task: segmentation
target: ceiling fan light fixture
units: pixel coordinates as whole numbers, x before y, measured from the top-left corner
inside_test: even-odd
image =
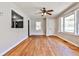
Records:
[[[43,14],[46,15],[46,13]]]
[[[47,14],[46,13],[42,13],[42,16],[46,16]]]
[[[42,17],[44,14],[45,13],[42,13]]]

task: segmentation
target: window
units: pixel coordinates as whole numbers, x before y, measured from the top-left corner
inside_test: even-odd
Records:
[[[75,27],[75,17],[74,19],[75,15],[73,14],[70,15],[65,17],[61,17],[61,32],[69,32],[74,33]]]
[[[36,30],[41,30],[41,22],[36,22]]]
[[[75,29],[74,24],[75,26],[74,21],[75,23],[74,19],[74,14],[71,15],[64,18],[64,31],[67,32],[74,32],[74,27]]]

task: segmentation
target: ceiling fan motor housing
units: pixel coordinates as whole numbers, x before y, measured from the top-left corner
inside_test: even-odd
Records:
[[[46,9],[44,7],[42,11],[44,13],[46,13]]]

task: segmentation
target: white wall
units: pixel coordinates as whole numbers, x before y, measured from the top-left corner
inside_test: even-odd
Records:
[[[30,21],[30,35],[45,35],[49,36],[50,35],[54,35],[55,33],[55,19],[54,19],[47,18],[46,21],[42,19],[44,18],[37,18],[33,19],[33,17]],[[41,30],[36,30],[36,22],[41,22]],[[46,22],[46,23],[45,24],[45,22]],[[46,26],[46,27],[45,28],[45,26]],[[45,34],[45,32],[46,32],[46,33]]]
[[[78,47],[79,47],[79,37],[77,36],[65,33],[60,33],[62,32],[56,34],[56,35],[62,38],[63,39],[64,39],[69,42],[73,44]]]
[[[52,35],[56,34],[55,33],[55,19],[51,18],[53,19],[47,18],[46,23],[46,27],[47,25],[46,29],[47,27],[46,32],[47,30],[46,34],[47,36]]]
[[[37,18],[32,18],[30,21],[30,35],[45,35],[45,21],[41,18],[39,18],[35,17]],[[36,22],[41,22],[41,30],[36,30]]]
[[[27,25],[27,19],[26,15],[22,12],[21,13],[21,9],[20,9],[13,4],[14,3],[10,3],[6,2],[8,3],[2,3],[1,1],[0,6],[0,12],[4,13],[1,15],[0,16],[0,55],[4,54],[4,53],[10,49],[12,49],[10,48],[16,45],[14,44],[16,44],[22,40],[26,37],[27,37],[28,28]],[[11,9],[12,9],[24,17],[24,28],[22,29],[15,29],[11,28]]]
[[[75,5],[70,8],[61,14],[56,21],[59,23],[55,26],[57,27],[56,30],[56,35],[61,37],[65,39],[65,40],[70,42],[79,47],[79,37],[77,36],[72,34],[64,33],[59,32],[59,24],[60,26],[59,19],[60,17],[65,15],[69,13],[74,11],[75,10],[79,8],[79,3]],[[78,15],[79,17],[79,15],[77,13],[76,18],[77,20],[76,25],[77,23],[76,27],[77,26],[79,22],[78,23],[79,19]],[[76,29],[78,29],[77,27]],[[58,30],[57,31],[57,29],[58,29]]]

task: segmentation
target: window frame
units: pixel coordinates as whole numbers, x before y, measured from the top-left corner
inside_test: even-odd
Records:
[[[74,12],[67,14],[61,17],[60,20],[60,32],[67,33],[71,33],[75,34],[75,24],[76,26],[75,21],[76,21],[75,16],[75,12]],[[65,32],[65,18],[70,16],[73,15],[74,15],[74,31],[72,32]],[[61,18],[63,18],[63,29],[62,27],[63,31],[61,31],[61,30]]]

